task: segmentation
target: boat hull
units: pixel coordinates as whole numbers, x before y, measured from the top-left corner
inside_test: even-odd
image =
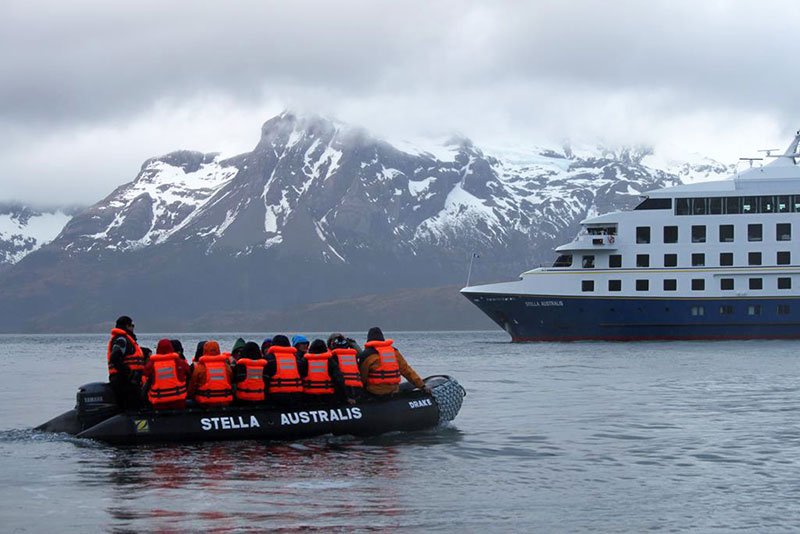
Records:
[[[783,339],[800,339],[800,300],[793,298],[671,299],[593,298],[569,297],[547,295],[516,295],[496,293],[467,293],[464,295],[509,334],[514,342],[545,341],[606,340],[611,341],[664,340]]]

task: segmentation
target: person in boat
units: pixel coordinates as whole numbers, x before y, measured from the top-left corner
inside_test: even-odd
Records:
[[[266,356],[269,349],[272,344],[272,339],[273,338],[269,337],[264,339],[261,345],[261,352],[262,356]]]
[[[107,359],[110,385],[123,409],[138,408],[141,403],[141,375],[144,368],[144,353],[138,344],[134,329],[135,325],[129,316],[122,316],[117,319],[114,327],[111,331],[111,336],[108,344]]]
[[[256,342],[247,342],[240,352],[240,357],[237,361],[233,369],[233,374],[235,386],[235,398],[237,403],[242,404],[247,404],[260,403],[264,401],[266,392],[264,370],[266,363],[266,359],[262,356],[260,348]]]
[[[191,372],[189,365],[174,348],[173,342],[167,339],[163,339],[158,342],[156,354],[151,356],[143,371],[143,375],[146,380],[144,388],[144,392],[151,405],[156,409],[185,409],[187,393],[187,381]]]
[[[302,357],[309,349],[309,340],[304,336],[299,334],[292,337],[291,345],[297,350],[298,357]]]
[[[354,349],[358,353],[362,351],[362,348],[354,339],[345,337],[342,333],[335,332],[331,333],[327,340],[327,345],[330,350],[333,350],[334,346],[334,342],[338,342],[338,348],[345,348]],[[347,345],[346,347],[343,347],[340,342],[341,340],[345,340]]]
[[[290,346],[289,339],[284,335],[275,335],[266,357],[265,378],[267,393],[267,400],[279,405],[292,406],[302,403],[303,398],[303,380],[307,374],[308,367],[305,359],[298,356],[296,348]]]
[[[233,400],[233,379],[232,372],[229,362],[229,354],[220,354],[219,344],[215,341],[207,341],[204,345],[203,354],[195,365],[189,385],[188,396],[200,405],[212,407],[229,405]]]
[[[385,339],[381,329],[373,326],[368,332],[365,348],[358,356],[359,366],[366,392],[373,397],[392,395],[398,391],[401,380],[401,376],[405,378],[416,387],[431,391],[424,382],[393,345],[393,341]]]
[[[340,378],[337,361],[328,349],[325,341],[316,338],[310,345],[308,352],[303,356],[307,363],[308,369],[303,384],[303,390],[306,401],[331,404],[336,400],[334,381],[334,377]]]
[[[354,341],[339,334],[334,339],[329,338],[328,346],[332,355],[331,359],[335,361],[336,373],[331,375],[338,398],[353,405],[364,396],[364,389],[357,359],[358,351],[353,347]]]

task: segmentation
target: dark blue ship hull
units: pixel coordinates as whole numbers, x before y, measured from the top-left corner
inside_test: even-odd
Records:
[[[648,340],[737,339],[800,339],[800,300],[791,298],[670,299],[600,298],[473,293],[464,295],[512,336],[514,342],[532,341],[616,340],[621,341]]]

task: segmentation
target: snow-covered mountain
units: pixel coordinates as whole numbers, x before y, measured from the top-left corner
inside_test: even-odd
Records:
[[[61,231],[70,218],[74,210],[64,209],[37,210],[18,204],[0,204],[0,267],[6,266],[16,263],[28,254],[54,239]]]
[[[0,302],[44,316],[35,306],[67,298],[76,311],[92,308],[98,321],[114,307],[96,302],[115,289],[125,296],[127,310],[158,310],[164,321],[188,308],[207,306],[210,300],[222,313],[285,308],[404,289],[456,285],[463,282],[467,259],[475,252],[481,252],[481,267],[475,270],[473,280],[513,277],[522,270],[552,258],[552,249],[573,236],[579,221],[588,214],[632,207],[642,192],[680,182],[679,175],[643,165],[649,151],[641,149],[574,151],[568,147],[530,148],[491,153],[460,137],[435,146],[386,142],[361,129],[326,119],[285,112],[263,124],[260,141],[252,152],[231,157],[182,151],[146,161],[135,179],[70,220],[58,237],[0,277]],[[703,169],[686,166],[686,173],[726,174],[727,168],[703,163]],[[0,304],[0,318],[16,316]],[[46,279],[51,286],[45,291],[40,280]]]

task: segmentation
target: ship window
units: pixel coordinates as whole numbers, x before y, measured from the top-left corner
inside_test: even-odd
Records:
[[[663,282],[663,287],[664,291],[676,291],[677,287],[677,283],[676,279],[664,279]]]
[[[731,305],[720,305],[719,310],[720,315],[732,315],[733,313],[733,306]]]
[[[609,280],[608,283],[608,290],[611,291],[621,291],[621,280]]]
[[[748,255],[748,265],[760,265],[762,264],[762,260],[761,253],[759,252],[749,252]]]
[[[695,291],[701,291],[705,289],[705,280],[703,279],[692,279],[691,282],[691,289]]]
[[[790,314],[791,309],[789,304],[780,304],[778,305],[777,306],[777,311],[779,315],[786,315]]]
[[[725,224],[727,225],[719,225],[719,242],[734,242],[734,225]]]
[[[742,197],[726,197],[725,202],[725,212],[728,214],[738,214],[742,213]]]
[[[663,230],[663,239],[664,243],[678,243],[678,226],[665,226]]]
[[[790,277],[779,277],[777,280],[777,288],[780,289],[791,289],[792,285]]]
[[[748,224],[748,241],[762,241],[762,224]]]
[[[743,197],[742,206],[742,213],[747,214],[758,213],[759,197]]]
[[[782,213],[786,213],[791,211],[791,197],[787,195],[788,196],[778,196],[776,204],[777,204],[777,212]]]
[[[646,244],[650,243],[650,227],[646,226],[644,227],[636,227],[636,244]]]
[[[696,198],[692,200],[692,214],[697,215],[703,215],[707,213],[707,200],[709,199],[703,198]]]
[[[585,268],[594,268],[595,266],[594,261],[596,256],[592,255],[584,255],[582,258],[582,267]]]
[[[791,223],[780,223],[776,225],[776,241],[791,241]]]
[[[594,281],[592,280],[582,280],[581,284],[581,288],[583,292],[590,292],[594,291]]]
[[[671,203],[671,199],[667,198],[647,198],[634,208],[634,210],[643,210],[666,209],[671,209],[672,205]]]
[[[664,266],[667,267],[676,267],[677,265],[677,254],[665,254],[664,257]]]
[[[704,316],[704,307],[702,306],[692,306],[691,309],[691,315],[694,316]]]
[[[676,198],[676,215],[687,215],[691,213],[691,199],[685,198]]]
[[[704,266],[705,264],[705,257],[704,253],[693,253],[691,256],[692,266]]]
[[[706,227],[703,225],[695,225],[691,227],[692,237],[692,243],[704,243],[706,240]]]
[[[720,281],[720,290],[728,291],[729,290],[733,290],[734,288],[734,279],[732,278],[721,278]]]
[[[760,198],[760,203],[761,213],[774,213],[776,208],[775,203],[775,197],[771,196],[764,196]]]
[[[571,267],[573,259],[572,255],[559,255],[553,264],[553,267]]]
[[[636,291],[648,291],[649,287],[649,280],[643,279],[638,279],[635,283]]]
[[[709,214],[723,214],[723,197],[714,197],[709,199]]]
[[[732,266],[733,264],[733,253],[727,252],[722,252],[724,253],[720,253],[720,258],[719,260],[720,266]]]
[[[637,254],[636,257],[636,266],[639,267],[649,267],[649,254]]]
[[[617,254],[614,254],[609,256],[609,267],[612,268],[620,268],[622,264],[622,256]]]
[[[791,256],[790,251],[777,251],[777,265],[789,265],[791,262]]]
[[[748,315],[760,315],[761,313],[761,305],[752,305],[748,306]]]
[[[749,281],[749,289],[754,290],[761,290],[763,287],[763,282],[762,278],[750,278]]]

